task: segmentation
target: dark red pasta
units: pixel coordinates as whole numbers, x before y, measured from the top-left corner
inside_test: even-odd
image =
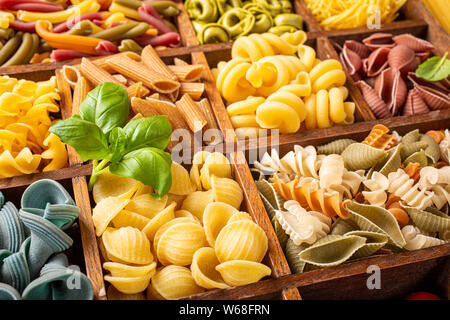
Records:
[[[143,4],[140,8],[139,6],[138,12],[143,21],[146,22],[154,27],[162,34],[168,33],[173,31],[164,23],[164,22],[155,9],[151,6],[147,4]]]
[[[27,22],[19,20],[17,20],[17,19],[10,23],[10,28],[11,28],[17,31],[31,32],[35,32],[35,22]]]
[[[79,52],[71,50],[61,49],[56,49],[51,52],[51,53],[50,57],[52,61],[63,61],[75,59],[83,57],[87,57],[91,56],[80,52]]]
[[[118,47],[113,43],[109,41],[105,40],[99,43],[96,48],[95,48],[98,55],[108,55],[112,54],[119,53]]]
[[[44,1],[38,0],[0,0],[0,10],[13,10],[11,11],[23,10],[39,12],[55,12],[64,10],[64,7],[60,5]]]
[[[180,35],[178,33],[174,32],[170,32],[159,36],[156,36],[142,35],[133,39],[134,40],[140,45],[143,47],[147,45],[158,46],[163,46],[176,47],[180,45],[181,43]]]

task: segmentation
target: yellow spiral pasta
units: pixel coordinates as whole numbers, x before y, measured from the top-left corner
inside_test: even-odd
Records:
[[[312,68],[309,74],[312,85],[312,90],[315,94],[320,90],[326,90],[334,86],[339,87],[344,85],[346,81],[346,76],[341,64],[338,60],[332,59],[328,59],[322,61]]]
[[[293,34],[286,33],[280,37],[272,33],[254,34],[238,38],[233,45],[232,50],[232,58],[239,58],[243,60],[255,62],[266,56],[271,56],[279,54],[286,55],[293,55],[297,50],[297,46],[305,42],[306,40],[306,35],[304,31],[298,31]]]
[[[232,59],[223,67],[218,71],[216,82],[216,85],[219,91],[226,101],[230,102],[234,102],[242,100],[249,96],[256,94],[256,90],[246,78],[246,74],[248,70],[252,65],[252,64],[240,59]]]

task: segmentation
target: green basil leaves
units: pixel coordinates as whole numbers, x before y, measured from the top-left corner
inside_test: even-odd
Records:
[[[159,199],[167,193],[171,186],[172,181],[171,172],[171,157],[169,153],[164,152],[172,133],[172,128],[166,115],[149,117],[129,121],[124,127],[129,115],[129,101],[126,90],[120,85],[108,82],[100,85],[90,92],[79,108],[79,115],[75,115],[68,119],[55,122],[49,130],[56,135],[64,142],[72,146],[80,156],[83,161],[94,160],[93,171],[88,185],[91,189],[98,176],[106,170],[108,163],[110,172],[117,175],[132,178],[152,187],[156,192],[152,197]]]
[[[416,71],[416,76],[430,82],[440,81],[447,78],[450,74],[450,61],[447,57],[448,53],[447,51],[443,57],[435,56],[428,59],[420,65]]]

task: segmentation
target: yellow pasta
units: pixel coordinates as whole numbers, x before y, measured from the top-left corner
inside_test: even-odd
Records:
[[[188,195],[194,191],[195,191],[195,187],[192,183],[190,178],[189,173],[184,167],[177,163],[173,162],[171,167],[172,177],[172,185],[169,191],[169,193],[177,195]]]
[[[346,80],[345,72],[344,72],[341,64],[338,60],[332,59],[328,59],[321,62],[313,67],[309,74],[312,85],[312,91],[316,94],[319,90],[326,89],[326,90],[334,86],[340,87],[344,85]]]
[[[155,234],[153,241],[153,246],[154,252],[157,252],[158,244],[159,244],[159,240],[166,230],[172,226],[179,223],[196,223],[200,224],[199,221],[188,217],[178,217],[180,218],[175,218],[165,223],[160,227],[158,229],[156,233]]]
[[[107,299],[110,300],[134,300],[132,301],[139,300],[145,300],[145,295],[141,292],[140,292],[136,294],[125,294],[118,291],[115,287],[111,285],[111,286],[108,287],[107,292]]]
[[[200,286],[207,289],[213,289],[217,288],[222,289],[229,287],[224,281],[220,273],[216,270],[216,266],[220,264],[215,254],[214,248],[204,247],[197,250],[194,255],[192,263],[190,269],[195,282]]]
[[[314,65],[316,60],[316,54],[315,50],[311,47],[306,45],[299,45],[297,49],[297,54],[299,58],[305,66],[307,72],[310,72]]]
[[[261,263],[251,261],[241,260],[232,260],[220,264],[216,266],[216,269],[220,274],[224,280],[224,282],[230,286],[240,286],[245,285],[259,281],[262,278],[271,274],[271,269],[265,265]]]
[[[125,177],[121,177],[113,174],[107,170],[99,176],[93,187],[92,193],[94,201],[98,203],[104,199],[110,197],[116,197],[124,199],[130,199],[136,191],[139,186],[139,182],[133,179]]]
[[[92,217],[97,236],[101,236],[107,228],[109,224],[120,211],[127,205],[129,201],[128,199],[124,199],[117,197],[109,197],[103,199],[94,207]]]
[[[48,149],[41,153],[41,158],[51,160],[49,164],[42,169],[43,172],[59,169],[63,167],[67,164],[68,157],[65,146],[57,136],[52,133],[50,133],[47,138],[43,141],[43,145],[48,148]]]
[[[147,236],[150,241],[153,241],[155,235],[158,229],[163,225],[173,219],[174,219],[174,212],[176,204],[175,202],[172,202],[164,209],[153,217],[147,224],[143,229],[142,232]]]
[[[198,192],[203,190],[201,182],[200,174],[200,170],[201,170],[206,159],[210,154],[210,152],[206,151],[198,151],[200,152],[196,152],[193,158],[192,164],[190,172],[190,177],[192,182],[196,187]]]
[[[250,96],[255,95],[256,89],[252,85],[246,78],[246,74],[252,65],[252,64],[239,59],[231,59],[225,66],[219,70],[216,81],[216,85],[219,91],[226,101],[230,102],[230,103],[242,100]]]
[[[155,215],[163,210],[168,202],[168,196],[166,195],[161,198],[163,199],[158,200],[154,199],[149,193],[151,191],[144,192],[140,195],[138,190],[135,195],[131,198],[130,202],[126,205],[125,209],[139,214],[150,219],[154,217]]]
[[[231,178],[231,167],[230,163],[226,157],[226,156],[219,152],[215,152],[209,154],[206,158],[204,163],[200,171],[200,177],[203,189],[208,190],[212,188],[211,182],[211,178],[214,174],[216,177],[227,178]]]
[[[228,222],[231,217],[235,214],[239,212],[236,208],[228,204],[220,202],[213,202],[208,205],[205,209],[203,216],[203,224],[205,231],[206,238],[210,246],[214,247],[216,239],[218,235],[222,229]]]
[[[121,210],[111,221],[113,225],[115,228],[119,228],[129,226],[142,230],[148,223],[150,219],[144,216],[134,212],[126,210]]]
[[[202,221],[204,212],[207,205],[214,201],[214,194],[212,190],[206,191],[196,191],[187,196],[183,203],[181,207],[182,210],[186,210],[190,212],[195,216]]]
[[[214,201],[227,203],[234,207],[234,208],[239,209],[241,205],[243,198],[243,194],[242,190],[239,185],[235,180],[227,178],[220,178],[213,175],[211,179],[211,184],[213,193]]]

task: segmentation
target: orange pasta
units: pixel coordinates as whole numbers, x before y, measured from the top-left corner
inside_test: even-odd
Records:
[[[95,86],[97,86],[105,82],[109,82],[116,83],[122,85],[120,81],[119,81],[113,76],[109,73],[97,66],[86,58],[82,58],[82,60],[80,66],[81,71],[83,75],[84,76]]]
[[[203,93],[205,89],[204,83],[196,82],[182,82],[180,87],[180,91],[179,94],[182,95],[187,94],[193,98],[195,100],[199,100],[203,94]]]
[[[158,73],[162,74],[164,76],[173,80],[177,80],[177,77],[175,75],[167,66],[161,59],[157,53],[153,48],[152,46],[147,46],[142,50],[141,54],[141,58],[143,62],[148,68],[152,69]]]
[[[376,124],[372,129],[368,136],[364,139],[365,140],[361,143],[369,145],[375,148],[387,150],[393,147],[397,141],[393,135],[388,135],[389,129],[385,126],[380,124]]]
[[[80,76],[74,88],[73,96],[72,109],[72,115],[76,114],[78,113],[78,109],[80,105],[84,100],[89,92],[93,89],[92,88],[86,79],[82,76]]]
[[[133,97],[141,98],[149,94],[151,92],[146,87],[142,85],[142,82],[136,82],[128,87],[127,90],[128,97],[131,99]]]
[[[430,136],[431,137],[439,144],[445,137],[445,136],[444,132],[436,130],[431,130],[427,132],[426,131],[426,135]]]
[[[207,121],[193,99],[188,94],[184,94],[180,100],[175,103],[179,111],[182,115],[192,132],[197,132],[201,130],[207,123]]]
[[[144,116],[144,117],[148,117],[160,115],[160,114],[156,109],[152,107],[152,105],[149,101],[135,97],[131,97],[131,107],[133,111],[136,115],[140,114]]]

